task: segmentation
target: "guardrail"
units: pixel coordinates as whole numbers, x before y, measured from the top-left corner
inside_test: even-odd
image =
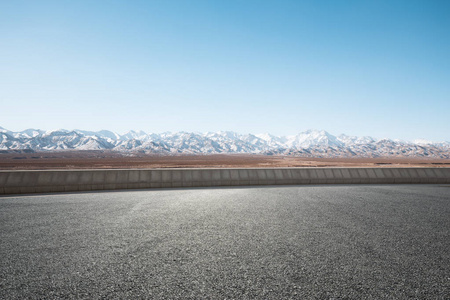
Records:
[[[56,170],[34,171],[0,171],[0,194],[41,193],[101,190],[193,187],[231,186],[262,185],[292,185],[315,184],[425,184],[430,183],[439,184],[450,183],[450,168],[270,168],[262,169],[134,169],[98,170]]]

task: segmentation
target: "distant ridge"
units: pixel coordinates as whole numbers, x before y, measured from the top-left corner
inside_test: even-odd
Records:
[[[269,134],[241,134],[230,131],[199,133],[187,132],[163,133],[159,134],[140,131],[130,131],[122,135],[106,130],[97,131],[73,130],[69,131],[64,129],[46,131],[34,129],[29,129],[19,132],[13,132],[0,127],[0,151],[13,150],[53,151],[58,150],[108,150],[124,152],[130,152],[153,153],[171,155],[178,154],[208,154],[231,153],[247,153],[271,155],[292,155],[306,157],[411,157],[450,158],[450,141],[435,143],[423,140],[417,140],[413,142],[387,139],[377,140],[369,136],[361,137],[343,135],[335,136],[323,130],[310,130],[291,136],[276,136]]]

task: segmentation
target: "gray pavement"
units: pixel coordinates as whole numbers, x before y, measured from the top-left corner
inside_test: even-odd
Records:
[[[55,299],[59,298],[114,299],[389,299],[450,299],[450,185],[356,185],[350,186],[317,186],[184,189],[39,195],[0,197],[0,299]]]

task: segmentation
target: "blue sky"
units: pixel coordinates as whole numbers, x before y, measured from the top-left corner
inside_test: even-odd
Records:
[[[233,130],[242,133],[270,133],[278,135],[290,135],[309,129],[324,129],[333,134],[368,135],[378,138],[450,140],[450,1],[235,1],[24,1],[0,1],[0,126],[16,131],[28,128],[53,129],[61,128],[94,130],[109,129],[122,133],[131,129],[140,129],[148,132]]]

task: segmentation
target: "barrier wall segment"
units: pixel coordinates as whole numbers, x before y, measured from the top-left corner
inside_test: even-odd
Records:
[[[263,185],[293,185],[316,184],[424,184],[430,183],[439,184],[450,184],[450,168],[271,168],[269,169],[128,169],[104,170],[56,170],[34,171],[0,171],[0,194],[40,193],[101,190],[163,188],[192,187],[230,186]]]

